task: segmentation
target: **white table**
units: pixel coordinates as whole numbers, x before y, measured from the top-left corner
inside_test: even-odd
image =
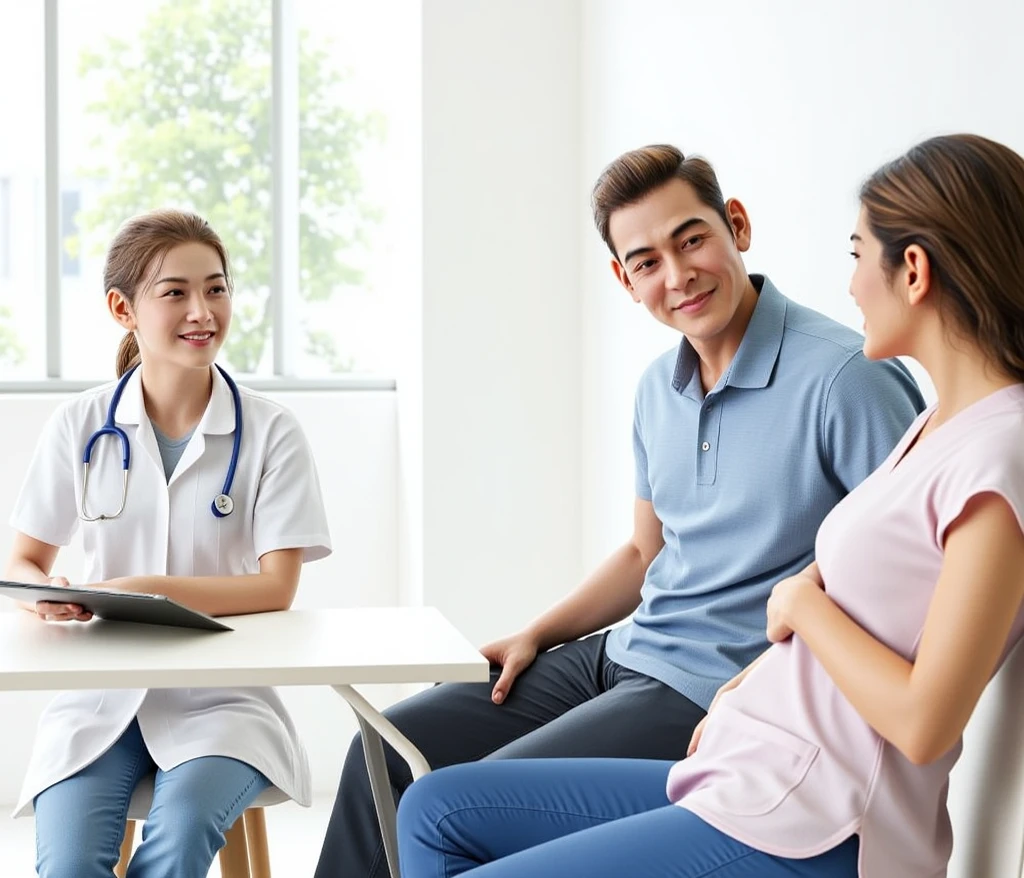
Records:
[[[487,681],[489,672],[487,660],[434,608],[305,609],[227,618],[235,631],[211,632],[95,620],[86,624],[44,623],[24,612],[0,613],[0,690],[44,690],[324,685],[332,687],[355,711],[363,737],[364,750],[391,874],[398,878],[395,808],[390,790],[382,740],[386,740],[408,763],[415,779],[431,770],[422,755],[392,724],[352,687],[356,684],[392,684]]]

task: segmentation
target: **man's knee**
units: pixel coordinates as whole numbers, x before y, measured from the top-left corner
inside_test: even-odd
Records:
[[[342,779],[342,784],[346,785],[359,779],[366,780],[367,773],[363,743],[363,737],[360,732],[356,732],[350,742],[343,768]]]

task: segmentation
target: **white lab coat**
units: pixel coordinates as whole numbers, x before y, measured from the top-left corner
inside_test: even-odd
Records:
[[[59,407],[44,429],[10,522],[16,530],[58,547],[69,543],[77,527],[82,526],[86,563],[80,583],[88,584],[131,575],[205,576],[256,573],[262,553],[301,546],[308,562],[330,554],[330,542],[320,487],[310,449],[294,416],[281,405],[242,387],[243,434],[233,489],[234,513],[219,520],[211,514],[211,501],[221,491],[230,460],[234,428],[234,406],[229,386],[215,368],[211,400],[170,479],[166,480],[152,426],[143,404],[140,369],[130,376],[115,418],[130,439],[131,459],[126,508],[118,519],[88,523],[79,520],[82,485],[82,454],[89,436],[104,423],[115,384],[89,390]],[[312,801],[308,758],[282,701],[273,688],[246,688],[77,691],[59,694],[43,713],[15,816],[30,812],[35,795],[87,766],[108,749],[136,716],[154,762],[164,771],[196,757],[218,755],[241,760],[261,771],[283,795],[307,806]],[[117,437],[105,436],[94,447],[89,479],[88,514],[117,511],[122,489],[121,449]]]

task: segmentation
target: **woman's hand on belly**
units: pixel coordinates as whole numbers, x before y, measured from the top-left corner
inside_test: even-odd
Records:
[[[794,634],[794,621],[801,610],[812,602],[827,599],[820,581],[804,572],[779,581],[773,589],[767,605],[767,637],[770,642],[777,643],[788,639]]]

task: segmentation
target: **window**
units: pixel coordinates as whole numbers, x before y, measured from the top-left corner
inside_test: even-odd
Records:
[[[410,233],[397,218],[403,207],[393,204],[384,212],[389,200],[409,200],[398,169],[418,165],[422,158],[410,145],[416,142],[402,130],[415,114],[413,76],[408,60],[419,37],[417,20],[406,1],[377,2],[298,0],[296,7],[299,34],[298,48],[303,68],[321,70],[319,78],[299,75],[301,117],[299,129],[300,201],[301,223],[344,245],[331,247],[308,235],[301,246],[299,320],[304,342],[297,359],[302,372],[340,372],[361,363],[373,371],[386,371],[389,365],[387,343],[395,313],[394,296],[388,303],[388,291],[403,284],[396,263],[394,235]],[[332,188],[327,197],[313,199],[311,181],[319,178],[329,181]],[[333,108],[323,119],[309,109],[317,104]],[[314,101],[311,90],[315,85],[323,97]],[[371,38],[375,34],[386,35],[383,41]],[[349,172],[358,167],[358,180]]]
[[[236,279],[233,326],[221,359],[240,376],[297,379],[392,372],[390,332],[386,318],[389,280],[381,254],[395,198],[385,167],[393,115],[408,112],[419,91],[419,72],[388,26],[407,12],[411,28],[418,25],[411,0],[321,2],[317,0],[103,0],[49,0],[35,5],[0,0],[5,23],[19,7],[38,6],[47,13],[13,15],[24,31],[0,43],[0,104],[16,93],[25,104],[43,104],[35,120],[47,165],[17,167],[9,177],[13,190],[40,191],[38,232],[25,252],[38,271],[35,287],[46,309],[11,311],[10,323],[36,354],[31,365],[0,377],[109,379],[120,331],[103,306],[102,272],[105,249],[121,221],[161,205],[194,210],[206,217],[225,241]],[[4,204],[12,201],[0,191],[0,342],[2,346],[4,294]],[[34,83],[18,73],[27,60],[39,70]],[[0,145],[0,178],[9,174]]]
[[[44,173],[44,115],[42,103],[44,72],[42,53],[43,4],[0,0],[0,130],[4,131],[0,139],[0,381],[21,380],[45,374],[45,302],[41,243],[44,232],[41,185]]]

